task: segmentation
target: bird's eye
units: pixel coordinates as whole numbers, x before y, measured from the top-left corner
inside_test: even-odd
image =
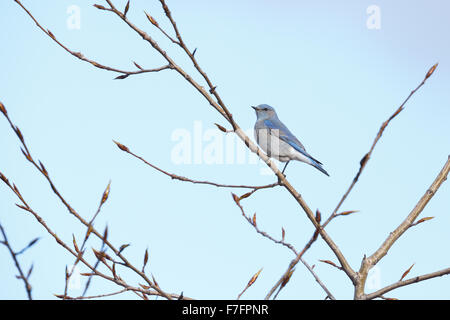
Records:
[[[268,108],[265,108],[262,110],[267,111],[268,111]]]

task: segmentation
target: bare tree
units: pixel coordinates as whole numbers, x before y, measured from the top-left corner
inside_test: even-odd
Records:
[[[347,216],[357,211],[340,211],[342,205],[357,183],[385,130],[392,120],[402,112],[410,99],[426,82],[437,68],[437,64],[431,67],[421,82],[387,120],[383,122],[369,150],[361,160],[359,170],[332,213],[322,223],[322,215],[320,211],[314,212],[301,195],[281,172],[270,158],[256,146],[236,122],[230,109],[220,96],[215,84],[201,67],[195,56],[196,49],[192,50],[187,45],[165,0],[158,0],[173,30],[164,30],[152,16],[145,12],[148,20],[154,27],[185,53],[202,79],[202,83],[198,82],[164,50],[154,38],[130,21],[126,14],[131,8],[129,0],[123,10],[118,9],[111,0],[105,0],[105,5],[93,5],[98,9],[115,16],[152,47],[165,60],[165,64],[148,70],[135,63],[137,70],[123,70],[108,66],[88,58],[81,53],[70,49],[49,30],[43,26],[19,0],[14,0],[34,22],[37,27],[68,53],[96,68],[116,73],[116,79],[121,80],[137,74],[152,73],[170,70],[184,78],[218,113],[229,129],[216,123],[218,129],[225,134],[234,134],[273,171],[278,181],[265,185],[234,185],[211,181],[193,179],[169,172],[151,163],[120,142],[114,141],[119,149],[170,178],[194,184],[203,184],[215,187],[241,190],[248,189],[241,197],[232,192],[232,198],[241,214],[257,233],[273,242],[289,249],[294,257],[276,283],[268,291],[264,299],[276,298],[289,281],[299,261],[305,266],[323,290],[327,299],[336,299],[311,266],[302,257],[320,237],[334,254],[338,262],[327,260],[320,260],[338,269],[346,274],[353,286],[355,299],[366,299],[385,298],[385,294],[397,288],[433,278],[449,274],[449,268],[406,279],[411,267],[405,271],[399,281],[371,293],[364,291],[369,270],[388,254],[389,250],[407,230],[432,218],[431,217],[417,218],[448,176],[450,168],[450,156],[445,162],[437,176],[413,209],[398,226],[387,236],[385,240],[373,254],[363,257],[359,269],[351,266],[341,249],[326,231],[326,227],[338,217]],[[0,172],[0,178],[18,200],[18,207],[35,217],[37,221],[56,242],[75,258],[74,266],[81,262],[92,271],[83,275],[87,277],[98,277],[117,285],[118,291],[94,296],[85,296],[89,283],[81,297],[70,297],[68,291],[68,282],[74,270],[66,268],[65,291],[57,297],[63,299],[89,299],[115,295],[129,291],[144,299],[154,295],[169,299],[192,299],[180,293],[170,293],[161,288],[153,275],[149,276],[145,270],[148,260],[148,250],[144,253],[142,266],[138,267],[123,254],[128,244],[117,246],[108,241],[108,228],[100,232],[94,225],[95,220],[109,196],[110,184],[108,184],[100,199],[97,211],[90,219],[82,216],[68,203],[44,165],[33,156],[20,129],[12,120],[4,105],[0,103],[0,110],[18,138],[22,153],[28,161],[47,182],[53,192],[71,215],[87,229],[81,238],[74,235],[72,244],[64,242],[27,201],[17,186]],[[283,188],[293,197],[313,226],[310,240],[299,250],[293,244],[286,242],[284,228],[280,238],[271,235],[258,226],[256,216],[247,214],[243,204],[244,200],[258,191],[273,188]],[[28,281],[30,270],[26,276],[19,265],[17,258],[18,253],[12,250],[2,227],[3,243],[9,250],[25,285],[29,297],[31,300],[31,286]],[[92,236],[101,240],[102,244],[101,248],[93,250],[94,261],[86,257],[86,243]],[[138,276],[143,283],[131,284],[119,275],[123,268],[130,270]],[[237,297],[239,299],[257,279],[261,272],[260,270],[252,276],[247,284]],[[99,271],[98,265],[106,267],[107,272]],[[107,249],[113,252],[113,257],[106,253]],[[37,241],[32,241],[29,247]]]

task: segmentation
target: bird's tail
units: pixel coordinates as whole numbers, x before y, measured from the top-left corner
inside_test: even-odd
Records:
[[[326,175],[329,176],[328,172],[323,168],[321,163],[320,163],[314,159],[309,159],[311,160],[310,164],[317,169]]]

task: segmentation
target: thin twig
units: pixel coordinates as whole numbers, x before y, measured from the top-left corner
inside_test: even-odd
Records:
[[[394,244],[403,234],[407,230],[408,230],[428,203],[436,193],[442,184],[446,180],[450,170],[450,154],[447,160],[443,167],[431,185],[415,206],[410,213],[396,229],[392,231],[380,247],[370,256],[368,258],[364,257],[359,272],[359,280],[355,288],[355,298],[365,298],[364,291],[364,287],[368,272],[376,264],[387,254],[389,250]],[[388,291],[386,291],[381,293],[382,294]]]
[[[128,4],[124,13],[116,9],[111,0],[106,0],[111,9],[104,9],[114,13],[164,57],[168,63],[166,67],[175,70],[191,84],[209,103],[216,110],[232,125],[233,130],[252,152],[256,153],[260,159],[264,161],[272,170],[279,180],[279,184],[284,186],[302,208],[314,226],[317,232],[331,249],[338,259],[342,269],[347,275],[356,287],[361,283],[360,274],[355,272],[351,267],[342,252],[324,229],[324,228],[334,217],[338,216],[337,211],[345,200],[358,180],[370,157],[374,148],[390,121],[398,115],[403,109],[403,107],[409,99],[425,82],[430,77],[437,65],[432,67],[421,84],[414,90],[410,94],[397,111],[382,125],[378,134],[371,148],[361,161],[360,168],[351,185],[328,220],[322,226],[316,220],[313,212],[299,193],[288,181],[266,154],[261,151],[250,139],[237,124],[229,111],[218,94],[215,86],[205,73],[200,67],[194,56],[195,52],[190,51],[183,40],[174,19],[164,0],[160,0],[167,17],[172,24],[178,40],[175,40],[161,29],[159,29],[175,43],[182,47],[193,63],[196,69],[203,77],[210,89],[207,91],[179,66],[172,59],[149,35],[130,22],[126,16],[126,11],[128,11]],[[71,213],[87,226],[87,222],[78,215],[60,195],[49,178],[43,165],[41,163],[42,168],[35,163],[21,138],[25,150],[23,152],[27,159],[35,165],[46,177],[55,193],[67,207]],[[41,27],[30,13],[22,6],[18,0],[14,0],[19,3],[42,30],[70,53],[76,56],[76,54],[67,49],[57,41],[51,32]],[[103,240],[114,252],[114,248],[104,239]],[[102,238],[94,228],[94,233],[101,239]],[[16,134],[20,137],[20,132],[16,126]],[[141,276],[147,280],[148,278],[142,272]],[[92,63],[88,61],[81,55],[82,60]],[[115,251],[116,255],[120,256],[120,252]],[[128,262],[121,257],[126,265]],[[293,269],[291,269],[289,274],[292,275]],[[252,188],[253,192],[259,189]],[[119,78],[127,77],[125,74]],[[116,70],[109,70],[112,71],[121,72]],[[157,290],[159,286],[153,288]]]
[[[171,23],[176,34],[178,41],[178,45],[183,48],[185,52],[191,60],[194,66],[204,79],[208,85],[210,93],[214,95],[218,103],[226,115],[226,117],[230,123],[233,127],[233,130],[237,128],[233,119],[232,115],[226,106],[221,98],[212,82],[207,75],[202,69],[199,65],[195,57],[195,49],[193,53],[188,49],[179,31],[176,23],[172,16],[171,12],[168,6],[166,5],[165,0],[159,0],[167,17]]]
[[[3,241],[0,242],[2,244],[7,248],[10,253],[16,267],[19,273],[18,279],[21,279],[24,283],[27,296],[29,300],[32,300],[32,287],[28,279],[29,279],[31,268],[27,275],[23,272],[22,268],[17,258],[17,254],[12,248],[9,242],[5,231],[1,223],[0,224],[0,232],[2,233],[3,237]]]
[[[140,160],[152,168],[168,176],[172,179],[181,181],[188,182],[195,184],[203,184],[215,186],[215,187],[232,188],[253,189],[252,193],[257,190],[276,187],[281,185],[278,182],[270,184],[260,186],[242,185],[224,184],[208,181],[196,180],[192,179],[172,173],[166,171],[149,162],[142,157],[138,155],[133,152],[126,146],[118,142],[114,141],[114,142],[118,147],[121,150],[127,153]]]
[[[160,293],[161,295],[167,299],[171,299],[171,297],[158,286],[152,283],[145,273],[141,271],[128,261],[123,255],[120,250],[114,247],[106,238],[106,237],[99,232],[74,209],[60,193],[52,180],[47,170],[41,161],[39,161],[39,166],[33,158],[25,142],[24,136],[20,130],[11,120],[6,110],[5,106],[1,104],[2,108],[2,112],[19,139],[23,147],[22,152],[27,160],[43,175],[49,184],[53,192],[75,218],[85,226],[91,229],[91,233],[103,241],[114,253],[117,256],[123,261],[125,266],[137,274],[148,283],[149,286]]]
[[[115,79],[124,79],[129,76],[132,75],[147,73],[157,72],[168,69],[172,69],[170,65],[166,65],[161,67],[150,69],[142,69],[135,71],[128,71],[115,68],[107,66],[103,64],[97,62],[86,57],[80,52],[75,52],[70,49],[57,39],[51,31],[43,27],[25,6],[18,0],[14,0],[29,16],[35,23],[39,29],[40,29],[56,43],[62,48],[70,54],[77,58],[90,64],[97,68],[122,74]]]
[[[295,259],[292,260],[284,274],[280,278],[274,286],[270,290],[264,299],[267,300],[273,295],[277,288],[279,288],[278,292],[281,291],[281,286],[285,279],[289,277],[292,273],[296,265],[301,261],[307,268],[311,272],[312,269],[309,268],[302,258],[304,254],[318,238],[318,230],[316,230],[308,242],[304,247],[301,252],[298,253]],[[334,296],[328,292],[330,291],[326,287],[321,281],[317,281],[327,293],[330,298]],[[319,211],[317,209],[316,216],[316,220],[320,223],[321,216]],[[318,278],[316,274],[312,273],[315,278]]]
[[[116,9],[111,0],[106,0],[114,13],[119,17],[131,28],[137,33],[165,58],[169,64],[182,76],[198,91],[202,94],[212,107],[218,111],[232,126],[234,131],[237,135],[251,151],[257,154],[257,156],[267,164],[278,178],[280,183],[287,189],[302,208],[321,236],[337,257],[344,271],[354,284],[357,276],[349,264],[344,255],[328,234],[320,226],[316,221],[313,211],[309,207],[298,191],[290,184],[286,178],[266,154],[263,153],[260,148],[256,146],[240,127],[237,124],[219,96],[212,83],[200,67],[192,54],[186,49],[187,53],[193,62],[198,72],[202,74],[210,87],[210,92],[208,92],[200,85],[188,74],[170,58],[166,52],[146,33],[133,24],[128,19],[123,13]],[[160,0],[167,15],[178,35],[180,34],[168,8],[164,1]],[[217,101],[212,98],[211,93],[215,96]]]
[[[119,17],[132,29],[142,37],[146,41],[167,60],[169,66],[175,70],[189,82],[195,89],[201,93],[210,104],[214,108],[232,125],[234,131],[250,150],[258,155],[272,170],[278,178],[280,183],[288,190],[302,208],[316,229],[318,229],[321,236],[337,257],[347,275],[348,275],[352,282],[356,282],[356,274],[349,264],[341,251],[331,238],[317,223],[314,218],[314,214],[302,197],[279,170],[269,157],[262,152],[250,139],[236,123],[233,119],[231,114],[223,103],[216,91],[216,86],[212,86],[212,81],[210,87],[210,92],[208,92],[200,85],[187,73],[173,61],[163,49],[145,32],[134,25],[121,11],[117,10],[111,0],[105,0],[110,6],[112,10],[106,10],[114,12]],[[190,54],[191,59],[199,72],[206,75],[200,68],[196,62],[194,56]],[[212,98],[210,94],[212,94],[216,97],[217,101]],[[18,0],[14,0],[19,3]]]
[[[67,251],[82,262],[87,267],[97,276],[114,283],[130,291],[144,295],[169,296],[170,299],[178,299],[181,295],[167,293],[163,295],[159,290],[150,290],[151,286],[146,286],[147,289],[135,287],[128,284],[118,276],[111,277],[97,270],[84,258],[82,252],[74,250],[67,244],[52,230],[41,216],[33,210],[24,198],[15,184],[11,183],[7,177],[2,173],[0,171],[0,178],[18,198],[22,204],[16,204],[17,207],[33,215],[38,222],[50,235],[55,241]],[[64,295],[57,295],[58,298],[64,299]],[[184,295],[183,299],[192,300],[192,298],[186,297]],[[130,267],[124,263],[123,263],[123,266]]]
[[[311,244],[318,238],[318,231],[316,231],[311,239],[302,251],[299,254],[293,245],[284,241],[284,236],[281,240],[277,240],[271,236],[266,232],[258,228],[256,221],[256,214],[252,217],[248,216],[245,212],[242,205],[240,203],[240,198],[234,194],[232,194],[233,199],[240,210],[242,215],[247,221],[248,223],[252,225],[256,232],[260,234],[266,238],[277,244],[281,244],[291,250],[296,256],[289,266],[288,270],[287,270],[265,298],[267,301],[277,288],[280,288],[274,298],[275,299],[278,294],[285,285],[292,275],[295,266],[300,260],[314,277],[317,282],[324,290],[331,299],[335,299],[328,289],[323,283],[318,276],[307,263],[302,257]]]
[[[418,90],[424,85],[426,81],[434,72],[438,64],[434,64],[429,70],[426,75],[424,79],[408,96],[400,106],[381,126],[370,149],[366,154],[361,161],[359,170],[353,180],[349,187],[340,200],[333,212],[325,222],[321,226],[322,230],[335,218],[344,214],[338,213],[338,211],[345,200],[355,185],[358,180],[368,161],[376,145],[380,139],[384,131],[391,121],[403,110],[405,105],[412,96]],[[275,290],[280,284],[282,280],[295,266],[298,263],[299,259],[295,263],[291,263],[288,269],[285,273],[277,283],[271,290],[266,298],[267,299]],[[305,247],[305,251],[309,249],[312,244],[310,240]],[[345,215],[356,212],[357,211],[348,211]]]
[[[128,291],[128,288],[125,288],[121,290],[116,292],[106,294],[102,294],[93,296],[82,296],[76,297],[64,296],[64,299],[71,300],[81,300],[94,299],[106,297],[117,295]]]
[[[369,294],[367,294],[365,298],[368,300],[374,299],[378,297],[382,297],[382,295],[395,289],[408,285],[422,281],[450,274],[450,268],[447,268],[442,270],[415,277],[405,280],[399,281]]]
[[[234,194],[232,194],[233,199],[240,210],[242,215],[247,221],[248,223],[252,225],[256,232],[275,243],[280,244],[286,247],[292,251],[297,256],[297,252],[293,245],[284,241],[283,239],[279,240],[277,240],[268,234],[267,232],[263,231],[257,227],[256,218],[256,214],[252,217],[247,216],[241,204],[240,203],[239,197]]]
[[[296,258],[291,261],[287,269],[284,273],[280,278],[270,290],[266,296],[264,300],[268,300],[280,286],[283,282],[289,275],[298,263],[298,262],[302,261],[302,256],[317,238],[317,236],[315,237],[313,236],[305,246],[301,252],[296,255]]]
[[[322,227],[324,228],[333,218],[337,216],[337,212],[340,208],[343,203],[346,199],[359,179],[371,156],[374,149],[390,122],[403,110],[405,105],[414,94],[424,85],[426,81],[433,73],[437,67],[438,63],[432,66],[421,83],[413,90],[410,93],[407,97],[395,112],[384,122],[382,124],[369,150],[360,161],[360,167],[356,175],[353,179],[350,185],[340,200],[333,212],[330,216],[325,222]]]
[[[145,32],[132,23],[123,13],[116,8],[110,0],[106,0],[112,10],[106,10],[113,12],[120,18],[133,30],[141,37],[147,42],[167,61],[171,68],[175,70],[184,78],[201,94],[207,99],[211,106],[217,110],[225,119],[229,120],[228,116],[226,112],[210,95],[206,90],[191,77],[188,73],[175,63],[173,59],[162,49],[156,41]]]
[[[93,225],[94,221],[100,212],[104,204],[108,198],[110,190],[111,180],[107,186],[102,196],[96,212],[90,221],[83,241],[81,246],[79,250],[84,251],[87,241],[91,233],[91,229]],[[72,275],[79,260],[77,259],[73,265],[70,272],[66,273],[65,288],[64,294],[67,295],[68,285],[70,278]],[[89,277],[84,290],[83,295],[84,296],[88,288],[91,281],[92,277]],[[102,246],[101,251],[105,250],[104,249],[104,242],[102,242]],[[105,228],[104,238],[108,237],[105,234],[108,231]],[[96,269],[99,263],[98,259],[95,265]]]
[[[300,259],[314,277],[316,281],[323,289],[327,294],[327,298],[331,299],[332,300],[337,300],[324,284],[318,276],[314,271],[312,267],[307,264],[303,259],[304,258],[300,258]]]

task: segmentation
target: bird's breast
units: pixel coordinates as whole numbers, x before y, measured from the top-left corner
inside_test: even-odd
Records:
[[[270,129],[264,128],[255,128],[254,132],[255,138],[258,144],[261,148],[268,156],[276,159],[283,162],[289,161],[291,158],[293,148],[285,142],[281,140],[277,136],[270,134]]]

